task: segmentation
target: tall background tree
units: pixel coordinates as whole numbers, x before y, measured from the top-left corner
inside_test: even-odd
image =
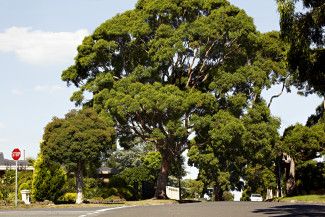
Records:
[[[76,179],[76,184],[77,198],[76,203],[82,203],[83,199],[83,180],[84,174],[87,168],[94,166],[98,168],[101,162],[113,146],[115,132],[111,122],[107,117],[101,117],[95,112],[89,108],[78,111],[74,110],[66,114],[65,118],[55,118],[46,126],[41,145],[41,153],[43,156],[45,162],[56,162],[65,167],[68,172],[74,172]]]
[[[293,82],[296,86],[306,94],[315,92],[325,97],[325,69],[324,65],[325,59],[325,36],[324,32],[325,20],[325,2],[322,0],[277,0],[281,19],[280,21],[281,33],[284,38],[290,45],[288,56],[289,67]],[[324,108],[325,106],[325,98],[324,100]]]
[[[78,54],[75,59],[75,63],[62,73],[62,80],[79,88],[71,98],[76,104],[93,106],[97,111],[106,112],[113,117],[120,145],[127,147],[139,142],[150,143],[160,152],[162,159],[160,172],[157,182],[155,197],[166,198],[165,189],[171,163],[180,156],[183,151],[189,147],[189,134],[204,135],[204,130],[196,126],[202,121],[198,119],[210,119],[220,110],[231,108],[229,114],[239,117],[252,102],[258,100],[264,87],[269,87],[286,74],[279,53],[273,52],[279,46],[268,46],[277,38],[276,34],[262,35],[256,32],[252,19],[243,11],[231,5],[228,1],[210,0],[158,0],[139,0],[135,9],[116,16],[100,25],[91,36],[86,37],[78,49]],[[89,100],[84,96],[85,91],[93,94]]]
[[[325,59],[325,36],[324,32],[325,18],[325,2],[322,0],[277,0],[278,4],[278,9],[280,13],[280,25],[282,38],[290,45],[287,57],[289,66],[290,82],[298,88],[300,93],[306,96],[312,93],[316,93],[320,96],[324,97],[322,108],[319,106],[317,114],[308,119],[307,126],[297,125],[287,128],[283,136],[284,143],[282,148],[287,149],[286,156],[287,173],[286,176],[287,183],[286,188],[288,194],[291,195],[296,192],[295,173],[295,163],[299,164],[315,157],[316,152],[322,150],[322,139],[315,141],[316,135],[320,126],[316,127],[317,119],[322,118],[325,107],[325,69],[324,65]]]

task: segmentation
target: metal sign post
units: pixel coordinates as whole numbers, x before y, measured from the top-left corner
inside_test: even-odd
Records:
[[[15,207],[17,207],[17,201],[18,197],[17,199],[18,189],[18,160],[16,160],[16,171],[15,175],[16,173],[15,180]]]
[[[12,157],[16,162],[16,170],[15,185],[15,206],[17,207],[18,191],[18,161],[21,155],[21,153],[19,149],[17,148],[15,148],[12,152]]]

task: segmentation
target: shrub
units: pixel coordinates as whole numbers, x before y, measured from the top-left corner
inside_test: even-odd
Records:
[[[83,187],[84,194],[84,198],[90,198],[103,197],[104,193],[105,195],[105,190],[101,185],[101,181],[97,179],[93,178],[84,178],[84,189]]]
[[[10,204],[10,203],[14,203],[15,199],[15,193],[14,192],[10,192],[7,197],[6,200],[6,202]]]
[[[0,191],[2,194],[3,199],[6,200],[10,193],[15,191],[15,171],[13,170],[7,170],[0,180]]]
[[[24,189],[32,190],[31,189],[32,185],[33,173],[29,171],[21,171],[19,172],[18,173],[18,186],[22,186],[20,185],[25,184],[24,187]],[[23,189],[23,188],[19,187],[19,189]]]
[[[204,185],[202,181],[200,181],[189,179],[187,179],[183,181],[182,186],[185,188],[183,189],[182,187],[182,196],[185,198],[193,199],[194,198],[199,198],[203,190]]]
[[[112,187],[108,189],[108,196],[117,195],[118,193],[118,189],[114,187]]]
[[[22,183],[19,187],[18,193],[19,192],[22,190],[30,190],[31,189],[29,183]]]
[[[63,187],[67,178],[66,173],[62,167],[58,164],[51,162],[45,162],[41,154],[40,154],[35,162],[35,168],[33,176],[32,189],[32,198],[37,201],[41,201],[48,200],[56,202],[61,195],[62,197],[63,191]]]
[[[127,200],[133,199],[131,198],[133,197],[132,190],[133,190],[131,186],[128,186],[126,182],[123,178],[116,176],[115,176],[111,178],[108,185],[110,193],[112,194],[108,195],[109,196],[116,195],[126,199]]]
[[[234,195],[230,192],[229,191],[225,191],[224,193],[223,191],[223,197],[224,201],[233,201],[234,199]]]
[[[68,192],[70,193],[66,193],[57,200],[61,203],[74,203],[76,202],[77,194],[78,193],[74,193]]]

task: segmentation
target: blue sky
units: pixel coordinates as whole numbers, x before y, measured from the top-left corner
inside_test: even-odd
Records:
[[[74,88],[68,87],[60,80],[61,72],[71,64],[76,53],[76,48],[84,36],[92,33],[98,25],[113,16],[135,6],[136,0],[50,0],[31,0],[27,1],[15,0],[0,0],[0,73],[1,77],[0,94],[0,152],[4,152],[6,158],[10,157],[11,151],[16,147],[26,151],[26,157],[36,157],[39,150],[39,145],[45,125],[55,116],[61,117],[75,106],[69,100]],[[282,128],[297,122],[305,123],[309,115],[313,113],[317,105],[321,103],[321,99],[315,96],[305,98],[291,93],[274,100],[271,109],[272,113],[282,119],[283,123]],[[231,0],[232,3],[246,10],[249,15],[253,17],[258,30],[264,32],[279,29],[278,16],[276,9],[275,0]],[[280,90],[278,86],[265,94],[266,98]]]

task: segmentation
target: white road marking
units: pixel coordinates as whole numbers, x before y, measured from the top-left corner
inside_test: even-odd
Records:
[[[98,214],[102,212],[114,210],[119,209],[121,209],[125,208],[133,207],[135,206],[121,206],[123,207],[118,207],[108,208],[97,210],[93,212],[90,212],[86,214],[78,216],[79,217],[86,217],[91,215]]]

